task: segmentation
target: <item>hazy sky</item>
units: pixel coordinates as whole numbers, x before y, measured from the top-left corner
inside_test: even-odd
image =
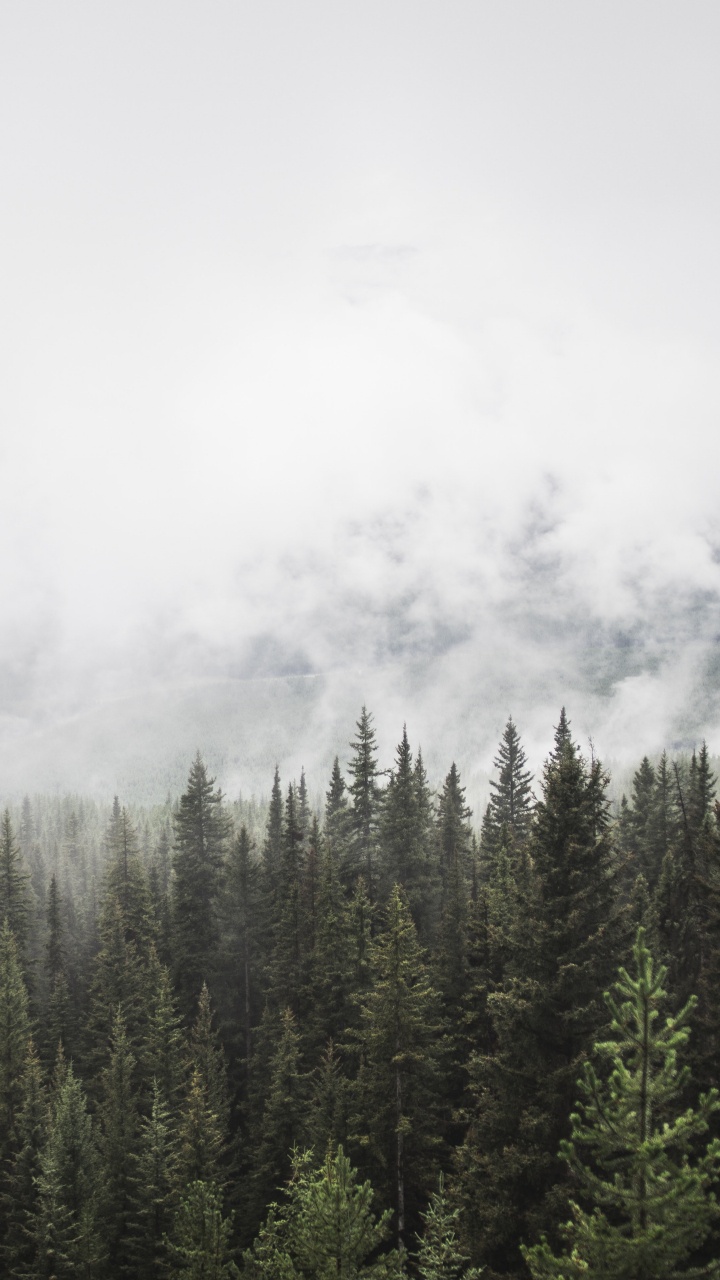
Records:
[[[30,786],[42,736],[150,698],[205,681],[306,674],[319,682],[307,731],[318,740],[342,707],[368,699],[389,745],[403,728],[474,768],[487,765],[506,715],[512,711],[534,752],[544,751],[560,703],[567,702],[575,729],[615,759],[706,737],[720,751],[720,455],[718,361],[720,334],[720,10],[716,2],[428,0],[46,3],[6,0],[0,11],[0,321],[2,325],[0,555],[0,763],[24,761],[17,785]]]

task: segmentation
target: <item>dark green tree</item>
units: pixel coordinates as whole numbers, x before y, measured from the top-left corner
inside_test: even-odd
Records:
[[[56,1087],[47,1141],[40,1158],[40,1173],[37,1181],[38,1201],[32,1224],[35,1261],[30,1272],[31,1280],[64,1280],[68,1277],[80,1277],[84,1280],[102,1280],[105,1274],[106,1254],[101,1232],[103,1189],[100,1164],[92,1126],[84,1093],[70,1066],[63,1065],[61,1072],[56,1071]]]
[[[555,1154],[569,1131],[569,1118],[578,1068],[607,1020],[601,989],[610,981],[625,944],[622,917],[616,910],[616,868],[606,801],[607,778],[597,762],[587,763],[570,739],[567,719],[563,712],[556,732],[554,749],[546,763],[529,848],[532,872],[512,929],[506,979],[489,997],[494,1051],[474,1054],[469,1063],[470,1081],[467,1135],[458,1152],[455,1193],[463,1211],[463,1233],[473,1261],[486,1261],[497,1274],[518,1273],[517,1241],[559,1224],[567,1211],[565,1167]]]
[[[6,917],[0,926],[0,1168],[9,1157],[16,1144],[15,1128],[18,1110],[23,1098],[22,1079],[30,1048],[31,1036],[28,995],[25,984],[15,936]]]
[[[383,794],[378,783],[380,772],[377,761],[377,746],[372,714],[363,705],[360,718],[356,724],[357,736],[350,745],[353,752],[348,768],[352,781],[348,789],[352,800],[350,820],[351,839],[350,848],[354,875],[363,875],[370,901],[374,903],[377,892],[378,831]]]
[[[432,1182],[441,1138],[440,1078],[438,1069],[439,1013],[437,993],[431,987],[429,974],[406,900],[399,886],[395,886],[387,907],[384,924],[372,946],[371,963],[374,984],[361,1000],[361,1022],[354,1038],[359,1051],[359,1068],[354,1087],[353,1137],[359,1148],[368,1152],[378,1195],[394,1206],[398,1243],[402,1247],[407,1225],[412,1230],[424,1188]]]
[[[132,1191],[133,1213],[129,1246],[137,1280],[165,1280],[169,1271],[167,1239],[171,1231],[178,1200],[177,1143],[172,1116],[156,1081],[153,1088],[150,1114],[140,1119],[139,1140],[133,1158]]]
[[[226,849],[229,833],[229,820],[224,811],[222,792],[214,788],[214,779],[209,776],[198,751],[190,771],[187,787],[175,818],[175,842],[172,914],[174,950],[174,976],[182,1012],[190,1017],[203,981],[211,982],[217,971],[220,933],[218,909],[224,874]]]
[[[400,884],[405,891],[416,926],[425,938],[429,935],[433,902],[432,859],[433,828],[431,808],[421,793],[421,781],[416,773],[405,725],[397,750],[395,764],[384,794],[380,830],[381,861],[378,870],[379,899],[386,902],[395,884]]]
[[[181,1203],[175,1215],[172,1234],[167,1246],[171,1261],[170,1280],[232,1280],[240,1274],[232,1259],[231,1237],[232,1223],[223,1213],[221,1192],[211,1181],[195,1180],[186,1189]]]
[[[533,775],[526,767],[527,761],[516,726],[511,718],[507,721],[494,763],[499,778],[490,780],[492,791],[485,825],[487,842],[492,850],[503,840],[506,844],[508,839],[515,843],[524,839],[528,835],[533,809],[533,798],[531,786]]]
[[[107,1278],[134,1277],[135,1269],[131,1243],[131,1228],[134,1216],[134,1190],[133,1181],[134,1159],[137,1155],[139,1115],[134,1077],[136,1062],[130,1048],[122,1012],[118,1011],[113,1024],[109,1062],[103,1073],[101,1100],[99,1109],[100,1127],[99,1147],[105,1192],[104,1203],[105,1241],[108,1249]]]
[[[0,820],[0,924],[6,921],[16,940],[20,955],[24,956],[28,938],[30,910],[30,876],[24,866],[19,846],[15,838],[9,811],[6,807]]]

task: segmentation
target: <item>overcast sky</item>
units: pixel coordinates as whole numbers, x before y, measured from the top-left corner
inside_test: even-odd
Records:
[[[720,751],[720,454],[718,362],[720,335],[720,10],[716,2],[428,0],[46,3],[6,0],[0,12],[0,323],[2,327],[0,549],[0,762],[25,760],[17,785],[30,786],[38,735],[196,683],[301,674],[319,685],[307,731],[319,741],[342,707],[368,700],[389,746],[407,720],[411,738],[485,768],[509,712],[540,759],[563,701],[578,734],[615,760],[706,738]],[[310,748],[283,742],[288,761]]]

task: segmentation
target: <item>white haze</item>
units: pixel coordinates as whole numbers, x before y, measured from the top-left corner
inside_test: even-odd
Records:
[[[33,4],[6,4],[0,20],[2,335],[0,559],[0,794],[49,786],[156,794],[179,779],[199,744],[230,789],[266,789],[275,758],[291,776],[304,763],[319,790],[335,750],[345,751],[362,701],[374,710],[387,765],[405,722],[439,779],[455,756],[471,786],[481,790],[503,723],[512,712],[537,768],[564,702],[577,736],[623,767],[662,747],[720,746],[720,559],[718,389],[720,18],[715,4],[409,3]]]

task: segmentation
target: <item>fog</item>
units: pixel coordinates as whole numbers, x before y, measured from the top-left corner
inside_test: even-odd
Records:
[[[455,757],[477,803],[505,720],[512,713],[536,769],[565,703],[576,735],[622,771],[648,752],[720,745],[719,324],[718,6],[529,3],[285,3],[21,4],[0,15],[2,334],[0,556],[0,796],[57,788],[150,799],[180,785],[197,746],[230,792],[268,791],[274,764],[322,789],[335,751],[345,758],[362,702],[374,712],[385,765],[406,723],[437,781]]]

